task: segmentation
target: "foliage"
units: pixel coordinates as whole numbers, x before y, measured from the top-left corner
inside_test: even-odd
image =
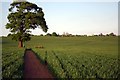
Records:
[[[47,32],[48,26],[47,28],[46,22],[44,18],[44,14],[42,10],[43,9],[39,7],[35,4],[25,1],[23,2],[14,2],[10,4],[11,7],[9,9],[10,13],[7,18],[8,18],[8,22],[9,21],[6,25],[6,29],[10,29],[11,34],[12,33],[11,35],[13,40],[25,41],[29,41],[30,39],[30,31],[31,33],[30,29],[34,29],[38,27],[42,27],[40,28],[45,32]]]
[[[54,32],[53,31],[52,36],[58,36],[56,32]]]
[[[111,36],[117,36],[113,33],[108,34]]]
[[[51,36],[51,34],[49,33],[47,33],[46,36]]]

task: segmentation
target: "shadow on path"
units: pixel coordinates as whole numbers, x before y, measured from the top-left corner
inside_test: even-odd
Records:
[[[22,76],[26,79],[25,80],[29,79],[28,80],[32,78],[36,78],[42,80],[40,79],[45,79],[46,78],[50,80],[54,80],[54,77],[53,76],[48,69],[47,66],[42,64],[35,54],[35,52],[31,49],[27,49],[25,50],[24,59],[24,69],[23,73],[24,71],[24,76]]]

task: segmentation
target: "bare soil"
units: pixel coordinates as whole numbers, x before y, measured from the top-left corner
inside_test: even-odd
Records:
[[[55,78],[53,76],[48,69],[46,65],[44,65],[41,63],[40,62],[39,58],[38,60],[37,58],[33,51],[31,50],[27,50],[25,51],[24,62],[24,76],[25,80],[28,78],[30,78],[28,80],[31,78],[36,78],[42,80],[40,79],[45,79],[46,78],[50,80],[53,80]]]

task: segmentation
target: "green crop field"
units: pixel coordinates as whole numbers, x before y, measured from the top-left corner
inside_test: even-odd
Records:
[[[3,37],[2,40],[2,74],[3,78],[19,78],[23,77],[23,63],[24,49],[21,49],[17,48],[17,42],[16,41],[12,41],[11,38],[9,38]]]
[[[83,37],[58,37],[40,36],[32,36],[32,37],[31,41],[25,42],[25,46],[26,47],[21,49],[17,48],[18,42],[10,40],[12,39],[8,37],[7,38],[5,37],[2,38],[2,71],[3,77],[8,78],[22,78],[23,76],[23,62],[24,52],[25,48],[28,48],[32,48],[32,50],[36,52],[38,58],[40,58],[44,64],[45,59],[48,63],[48,67],[51,72],[55,77],[60,79],[61,78],[117,78],[119,73],[118,70],[118,59],[119,61],[118,56],[118,37],[113,36],[109,36],[103,37],[105,36]],[[42,48],[37,48],[35,47],[40,47],[38,46],[42,46]]]

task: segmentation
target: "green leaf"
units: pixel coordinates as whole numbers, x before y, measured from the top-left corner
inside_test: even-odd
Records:
[[[44,14],[41,7],[39,7],[35,4],[25,1],[23,2],[14,2],[10,4],[11,7],[9,9],[10,13],[7,18],[8,18],[8,22],[9,21],[6,25],[6,29],[10,29],[10,31],[12,35],[12,39],[17,40],[22,39],[20,40],[26,41],[30,40],[30,33],[29,29],[34,29],[38,27],[39,25],[43,31],[46,32],[47,32],[48,28],[48,25],[47,27],[46,22],[44,18]]]

